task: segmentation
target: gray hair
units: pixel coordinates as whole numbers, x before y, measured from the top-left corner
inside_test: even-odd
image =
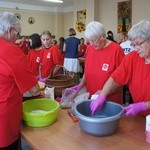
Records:
[[[129,40],[134,40],[136,38],[140,38],[146,40],[146,39],[150,39],[150,20],[147,20],[145,19],[136,24],[132,26],[133,27],[129,30],[128,35]]]
[[[104,27],[101,23],[96,21],[94,21],[90,22],[86,27],[85,32],[85,38],[90,41],[91,39],[96,38],[100,38],[100,36],[105,35],[106,35],[106,31]]]
[[[12,13],[10,12],[0,12],[0,33],[1,35],[5,34],[5,33],[8,29],[12,27],[13,28],[15,28],[20,34],[21,30],[21,25],[18,18]]]

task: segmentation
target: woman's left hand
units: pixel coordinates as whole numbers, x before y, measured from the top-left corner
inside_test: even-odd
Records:
[[[147,109],[145,102],[141,102],[137,103],[131,104],[125,107],[124,108],[126,117],[127,116],[136,116],[139,112],[144,111],[148,110]]]

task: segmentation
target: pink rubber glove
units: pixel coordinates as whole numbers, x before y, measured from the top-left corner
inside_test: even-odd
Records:
[[[128,106],[124,107],[126,117],[127,116],[133,116],[137,115],[140,111],[146,111],[147,109],[145,102],[138,102],[140,103],[131,104]]]
[[[90,104],[91,111],[92,111],[91,115],[94,115],[95,112],[101,109],[106,99],[106,96],[100,95],[99,95],[97,99],[93,100],[92,101]]]
[[[81,90],[83,86],[81,84],[77,84],[79,85],[76,85],[70,88],[76,90],[77,93]]]
[[[45,83],[47,78],[45,78],[39,77],[39,81]]]

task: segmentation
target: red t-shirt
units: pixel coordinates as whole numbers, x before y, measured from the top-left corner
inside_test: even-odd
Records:
[[[46,49],[46,48],[42,50],[42,53],[41,66],[42,64],[41,69],[41,77],[44,78],[48,77],[51,73],[52,70],[56,64],[59,64],[59,59],[58,54],[57,50],[58,52],[58,47],[56,46],[51,46],[50,48]]]
[[[59,45],[54,45],[55,47],[55,52],[56,50],[55,56],[56,54],[55,58],[56,56],[56,61],[55,59],[56,63],[58,63],[58,64],[63,66],[64,58],[64,53],[61,53]]]
[[[85,54],[87,46],[84,44],[82,45],[80,45],[79,57],[85,57]]]
[[[17,46],[13,44],[2,39],[0,39],[0,147],[5,147],[9,145],[15,141],[19,138],[20,127],[20,123],[22,118],[22,104],[23,94],[35,85],[37,84],[37,81],[31,71],[28,65],[28,63],[26,57],[20,50]]]
[[[86,51],[85,64],[85,76],[87,92],[90,92],[91,95],[98,91],[102,89],[105,83],[110,76],[113,72],[120,64],[124,56],[124,54],[122,48],[117,44],[113,42],[111,42],[111,44],[104,48],[100,50],[97,50],[91,45],[88,46]],[[121,104],[123,103],[122,90],[120,90],[115,93],[112,94],[107,97],[108,100],[116,102]]]
[[[145,59],[140,57],[139,56],[137,52],[133,51],[124,58],[121,64],[117,69],[112,75],[112,77],[115,81],[116,82],[123,85],[126,84],[128,84],[133,100],[135,103],[138,102],[145,101],[150,101],[150,85],[149,87],[150,79],[150,64],[145,64]],[[150,110],[148,111],[140,113],[145,116],[149,114],[150,114]]]
[[[31,49],[28,54],[27,57],[28,63],[29,61],[29,66],[36,77],[37,76],[39,75],[39,68],[41,61],[41,53],[42,51],[41,50],[37,50]]]

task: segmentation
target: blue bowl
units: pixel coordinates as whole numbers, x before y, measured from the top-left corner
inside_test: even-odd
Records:
[[[88,100],[83,102],[77,103],[75,103],[73,107],[73,110],[79,121],[80,129],[87,133],[96,136],[105,136],[113,134],[118,128],[120,119],[124,111],[122,106],[119,104],[112,102],[108,101],[104,103],[103,107],[92,116],[91,115],[91,111],[90,106],[91,100]]]

